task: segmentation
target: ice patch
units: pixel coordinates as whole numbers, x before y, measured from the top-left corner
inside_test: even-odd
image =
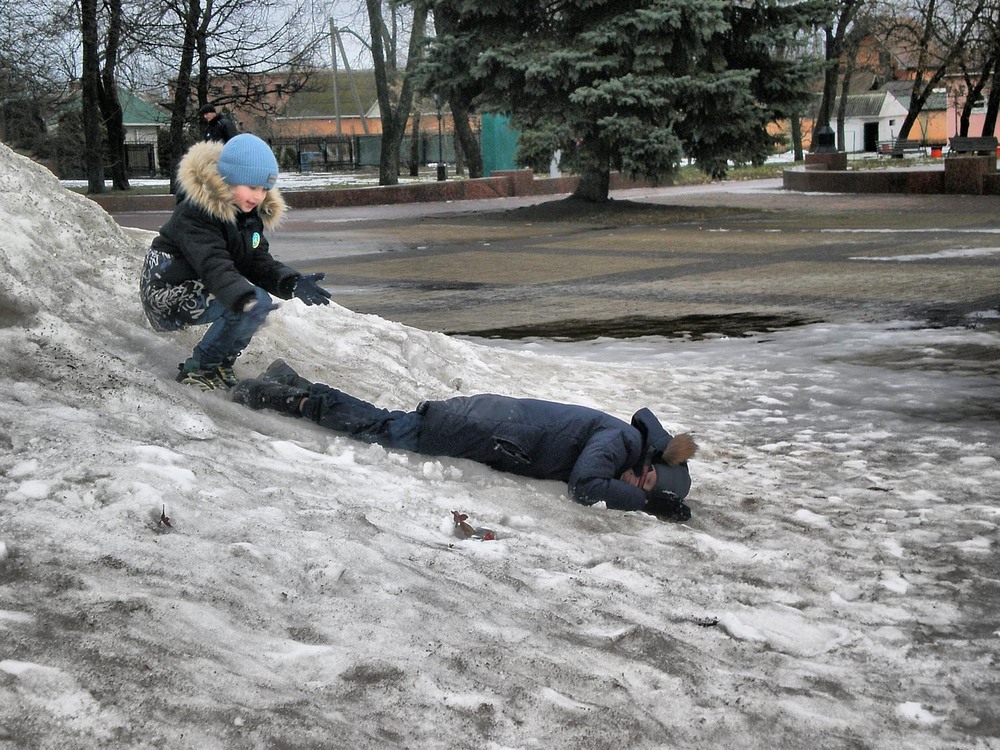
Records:
[[[6,610],[0,610],[0,625],[5,623],[20,624],[29,624],[35,621],[35,617],[29,613]]]
[[[826,528],[830,527],[830,522],[827,518],[806,509],[798,509],[792,514],[792,518],[806,525],[818,528]]]
[[[20,484],[17,489],[9,494],[8,499],[15,500],[40,500],[49,496],[55,483],[41,480],[29,480]]]
[[[981,257],[1000,254],[1000,247],[995,248],[965,248],[949,250],[944,250],[933,253],[878,257],[856,256],[849,260],[877,262],[911,262],[958,258]]]
[[[942,719],[934,715],[927,710],[918,702],[905,702],[897,705],[896,710],[897,715],[903,719],[914,723],[929,725],[939,723]]]
[[[891,570],[887,570],[882,572],[881,582],[884,587],[889,590],[899,594],[906,594],[910,585],[902,576],[898,571]]]
[[[31,459],[18,462],[5,472],[11,478],[18,479],[36,474],[39,470],[40,465],[38,459]]]
[[[814,623],[796,608],[780,606],[774,609],[745,609],[738,615],[734,612],[727,612],[719,618],[718,625],[734,639],[762,643],[776,651],[795,656],[806,657],[816,656],[836,648],[849,640],[848,633],[841,628]]]

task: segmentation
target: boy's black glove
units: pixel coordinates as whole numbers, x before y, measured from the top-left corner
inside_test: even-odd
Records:
[[[643,509],[645,512],[670,521],[683,522],[689,520],[691,516],[691,509],[674,495],[671,493],[654,490]]]
[[[293,289],[293,294],[307,305],[315,305],[319,304],[326,305],[330,304],[331,293],[319,286],[317,282],[325,278],[325,273],[304,274],[298,278]]]

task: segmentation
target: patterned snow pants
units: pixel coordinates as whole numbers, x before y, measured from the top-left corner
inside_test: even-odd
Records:
[[[162,281],[163,271],[175,260],[170,255],[150,248],[146,256],[140,279],[140,295],[145,315],[154,330],[162,332],[176,331],[190,326],[212,324],[194,351],[192,359],[203,366],[214,365],[233,360],[242,352],[258,329],[264,324],[267,314],[276,307],[266,291],[256,287],[257,305],[249,312],[239,312],[228,310],[208,291],[200,280],[193,279],[174,284]]]

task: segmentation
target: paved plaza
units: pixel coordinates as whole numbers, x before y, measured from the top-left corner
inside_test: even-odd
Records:
[[[510,337],[723,333],[816,321],[923,319],[942,324],[966,324],[973,313],[977,325],[993,325],[1000,300],[1000,199],[991,196],[818,194],[783,191],[780,180],[618,191],[608,206],[593,206],[561,196],[291,211],[287,223],[272,238],[273,253],[304,271],[323,271],[336,300],[349,308],[429,330]],[[117,215],[122,225],[156,228],[166,213]]]

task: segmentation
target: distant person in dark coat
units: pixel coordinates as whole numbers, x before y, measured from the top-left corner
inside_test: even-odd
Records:
[[[199,116],[202,123],[202,132],[203,140],[210,141],[227,142],[238,134],[235,124],[226,116],[218,113],[213,105],[207,104],[199,108]]]
[[[309,420],[362,441],[428,455],[471,459],[501,471],[537,478],[567,482],[571,499],[588,506],[603,501],[609,509],[638,510],[675,520],[688,520],[691,510],[683,503],[691,484],[687,462],[698,448],[689,434],[668,434],[650,410],[643,407],[632,416],[631,424],[596,409],[547,401],[486,394],[423,402],[413,411],[388,411],[326,385],[305,380],[282,360],[276,360],[259,378],[240,381],[232,391],[233,400],[254,409],[271,409]]]

